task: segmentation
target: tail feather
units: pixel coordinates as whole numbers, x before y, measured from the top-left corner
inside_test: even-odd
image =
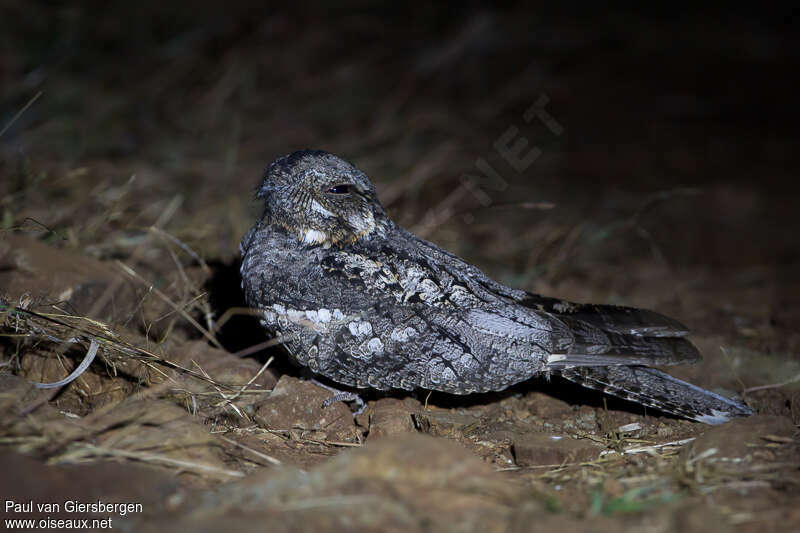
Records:
[[[671,414],[709,424],[719,424],[736,417],[749,416],[754,412],[741,401],[728,398],[680,380],[648,366],[672,365],[698,362],[700,354],[691,342],[684,338],[689,329],[673,319],[649,310],[606,305],[580,304],[530,294],[520,303],[547,313],[563,323],[573,337],[559,349],[561,353],[551,353],[546,366],[570,381]]]
[[[729,398],[701,388],[673,377],[656,369],[639,366],[609,366],[607,367],[587,367],[564,369],[559,372],[564,378],[586,387],[594,389],[671,414],[709,424],[721,424],[733,418],[753,415],[752,409],[741,401]]]

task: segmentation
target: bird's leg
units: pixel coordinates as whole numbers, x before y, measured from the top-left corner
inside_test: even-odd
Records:
[[[340,390],[325,384],[316,379],[312,378],[311,381],[318,386],[327,390],[334,395],[322,402],[322,407],[326,408],[336,402],[354,402],[357,407],[357,410],[353,412],[353,416],[355,417],[361,414],[366,408],[366,404],[362,398],[356,393],[349,391]]]

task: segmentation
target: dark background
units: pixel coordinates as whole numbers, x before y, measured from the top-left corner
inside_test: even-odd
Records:
[[[798,302],[794,273],[800,257],[797,234],[798,102],[791,75],[799,57],[792,12],[775,8],[597,7],[589,3],[481,4],[402,7],[394,4],[319,6],[248,3],[3,2],[0,14],[0,122],[7,124],[39,91],[41,95],[0,137],[4,224],[40,230],[31,220],[70,235],[68,245],[100,257],[125,256],[128,234],[154,221],[173,200],[179,206],[165,227],[208,259],[232,265],[238,241],[259,211],[252,198],[263,168],[275,157],[299,148],[324,148],[354,162],[373,178],[390,213],[400,222],[464,256],[506,283],[571,296],[675,309],[705,282],[720,290],[760,287],[758,323],[798,325],[787,309]],[[515,171],[492,146],[512,126],[543,154],[522,173]],[[488,161],[505,183],[501,191],[484,185],[481,200],[461,186],[461,175],[475,173],[477,158]],[[557,136],[536,118],[526,123],[524,113],[543,95],[550,101],[545,108],[564,130]],[[752,302],[732,300],[723,304],[746,315]],[[656,284],[662,297],[647,293]]]
[[[466,500],[463,509],[493,525],[549,520],[550,529],[585,531],[587,520],[610,531],[653,529],[761,531],[799,523],[797,495],[800,352],[800,263],[798,159],[800,139],[796,73],[800,51],[793,13],[776,7],[599,6],[586,2],[501,3],[461,2],[434,6],[213,2],[0,2],[0,236],[0,281],[0,295],[13,302],[31,302],[36,310],[100,318],[136,345],[191,366],[245,368],[249,380],[269,354],[243,360],[209,346],[186,316],[209,327],[231,306],[240,305],[237,243],[260,214],[254,194],[263,170],[274,158],[300,148],[326,149],[354,163],[371,176],[388,211],[399,223],[469,260],[508,285],[568,299],[639,306],[658,310],[688,324],[705,359],[700,365],[670,369],[670,373],[722,393],[740,393],[760,415],[715,428],[660,416],[560,382],[522,384],[502,394],[466,398],[460,405],[442,398],[382,398],[369,405],[391,409],[382,422],[359,423],[359,439],[393,428],[437,435],[440,452],[400,438],[397,453],[377,454],[371,472],[417,472],[396,457],[412,454],[432,484],[389,481],[373,492],[388,504],[277,512],[288,498],[273,500],[264,518],[238,517],[251,528],[326,523],[328,511],[341,522],[390,508],[420,526],[448,523],[447,507],[462,496],[460,481],[433,499],[427,490],[464,473],[460,454],[503,471],[502,485],[518,496],[522,486],[541,492],[543,508],[501,503],[508,523],[485,513],[482,499]],[[170,395],[147,397],[159,387],[95,362],[82,381],[39,403],[0,393],[7,414],[0,432],[35,459],[16,461],[38,491],[55,487],[53,470],[34,466],[85,442],[167,453],[201,453],[199,461],[254,471],[253,456],[208,432],[219,422],[249,446],[315,472],[319,480],[336,480],[347,459],[337,435],[313,442],[275,434],[272,414],[256,433],[239,432],[251,419],[218,417],[216,395],[197,395],[169,411],[177,426],[154,421]],[[23,341],[16,316],[4,314],[2,379],[24,392],[30,380],[54,381],[64,372],[37,328]],[[567,435],[592,452],[697,437],[696,448],[594,461],[589,469],[552,442],[553,434]],[[159,475],[212,487],[210,479],[159,471],[131,484],[103,480],[104,464],[64,475],[106,495],[131,488],[158,498]],[[276,348],[277,361],[261,379],[292,393],[248,401],[294,400],[308,408],[309,383],[278,377],[291,370]],[[237,317],[218,336],[227,353],[245,349],[265,339],[251,319]],[[505,134],[541,153],[529,166],[516,170],[495,146]],[[735,473],[686,458],[703,449],[725,449],[747,468]],[[96,314],[87,312],[119,277],[118,258],[140,275]],[[65,411],[79,414],[85,431],[60,434]],[[486,163],[497,173],[491,181],[465,187]],[[539,101],[552,119],[549,125],[525,113]],[[144,398],[143,415],[128,417],[120,406]],[[108,428],[88,426],[106,414],[123,417]],[[178,314],[154,294],[155,287],[186,311]],[[301,410],[291,403],[276,411],[290,421]],[[193,519],[184,510],[167,509],[169,520]],[[121,444],[112,430],[117,427],[133,437]],[[641,429],[624,435],[616,429],[632,423]],[[427,422],[409,428],[409,412]],[[304,473],[286,486],[305,488]],[[363,478],[355,476],[355,493],[364,492]],[[465,414],[481,421],[464,429]]]

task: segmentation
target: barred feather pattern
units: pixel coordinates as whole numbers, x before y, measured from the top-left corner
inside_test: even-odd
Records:
[[[639,366],[616,366],[614,367],[591,367],[575,368],[559,372],[562,377],[585,387],[593,389],[671,414],[709,424],[720,424],[733,418],[753,415],[752,409],[744,403],[701,388],[656,369]]]
[[[268,168],[258,194],[265,202],[263,217],[242,239],[242,287],[249,305],[261,311],[261,324],[271,334],[281,336],[292,361],[338,383],[359,388],[416,390],[425,389],[457,394],[498,391],[541,374],[558,373],[571,381],[677,415],[707,423],[719,423],[731,417],[750,414],[749,407],[647,367],[693,363],[701,356],[686,338],[688,330],[677,321],[651,311],[626,307],[574,303],[529,293],[500,284],[466,261],[396,225],[384,212],[373,186],[365,174],[336,156],[320,151],[300,151],[279,159]]]

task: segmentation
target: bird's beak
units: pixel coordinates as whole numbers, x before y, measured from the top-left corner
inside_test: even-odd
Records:
[[[267,198],[274,190],[274,185],[264,182],[257,192],[257,198]]]

